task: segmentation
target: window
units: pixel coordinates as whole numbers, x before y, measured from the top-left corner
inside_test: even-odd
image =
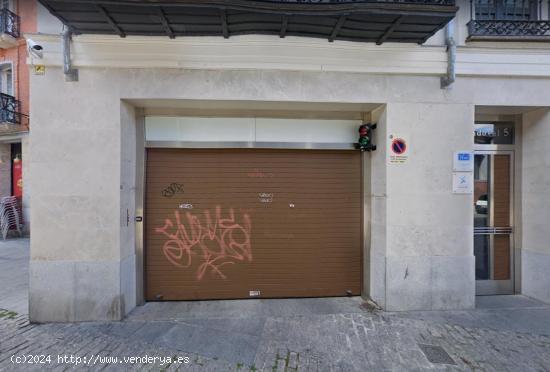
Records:
[[[13,83],[12,64],[10,63],[8,64],[0,65],[0,92],[6,94],[13,96],[14,96],[13,87]]]
[[[475,0],[475,20],[534,20],[538,19],[538,8],[539,4],[537,0]]]
[[[12,10],[12,1],[10,0],[0,0],[0,5],[2,9],[5,9]]]

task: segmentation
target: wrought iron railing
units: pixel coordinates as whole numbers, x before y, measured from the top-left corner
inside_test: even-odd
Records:
[[[20,34],[20,17],[6,8],[2,8],[4,9],[0,9],[0,29],[1,33],[5,33],[10,35],[15,38],[19,38]]]
[[[456,1],[454,0],[258,0],[264,2],[276,3],[280,3],[317,4],[332,4],[355,3],[392,3],[409,4],[432,5],[437,5],[454,6]]]
[[[21,124],[20,102],[14,97],[8,94],[0,93],[0,124]]]
[[[506,37],[531,38],[550,37],[550,21],[520,21],[498,20],[473,20],[468,23],[469,35],[471,37]]]

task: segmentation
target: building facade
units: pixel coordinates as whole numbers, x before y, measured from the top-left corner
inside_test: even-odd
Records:
[[[13,196],[17,197],[23,212],[22,221],[25,232],[29,233],[29,190],[23,176],[28,173],[28,147],[29,117],[29,71],[26,61],[27,56],[26,42],[22,34],[36,32],[36,20],[37,2],[30,0],[8,0],[0,2],[0,110],[0,197]]]
[[[30,317],[33,321],[117,320],[145,301],[362,295],[389,311],[474,308],[476,295],[521,293],[550,303],[550,250],[545,233],[550,222],[550,158],[546,149],[550,136],[550,34],[548,1],[384,1],[300,2],[296,1],[166,2],[143,1],[113,5],[89,0],[75,5],[63,0],[42,0],[37,10],[37,32],[25,36],[44,49],[42,58],[29,57],[27,62],[42,72],[31,76],[31,214]],[[369,152],[358,148],[361,126],[364,146]]]

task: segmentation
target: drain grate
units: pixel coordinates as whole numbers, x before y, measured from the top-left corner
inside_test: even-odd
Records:
[[[440,346],[431,345],[423,344],[417,344],[422,351],[428,360],[429,361],[434,364],[441,364],[456,365],[456,364],[449,354]]]

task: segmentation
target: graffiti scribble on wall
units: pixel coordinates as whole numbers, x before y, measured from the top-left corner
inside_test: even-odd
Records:
[[[170,198],[174,196],[175,194],[184,192],[184,184],[172,183],[169,186],[162,191],[162,196],[165,197]]]
[[[259,201],[262,203],[272,203],[273,201],[274,194],[272,193],[268,193],[262,192],[258,194],[259,198]]]
[[[245,261],[252,261],[251,238],[251,220],[248,214],[243,214],[240,222],[238,222],[233,207],[224,215],[220,206],[217,206],[213,215],[210,210],[205,210],[203,214],[204,219],[190,212],[181,213],[176,209],[173,218],[165,219],[164,227],[155,228],[156,232],[167,237],[162,249],[165,256],[174,266],[181,268],[190,268],[193,263],[198,263],[196,274],[197,281],[203,279],[205,273],[209,272],[222,278],[227,279],[222,270],[223,266]]]
[[[270,178],[274,177],[274,174],[270,172],[264,172],[259,169],[254,169],[254,170],[246,174],[250,178]]]

